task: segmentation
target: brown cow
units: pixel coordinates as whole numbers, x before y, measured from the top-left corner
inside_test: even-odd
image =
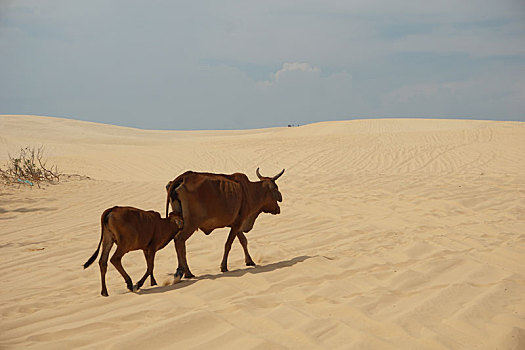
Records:
[[[134,291],[131,279],[122,266],[121,259],[128,251],[143,250],[147,264],[147,270],[143,277],[139,280],[135,288],[139,290],[149,275],[152,286],[157,284],[153,274],[154,260],[156,252],[166,246],[183,226],[181,217],[175,213],[170,213],[169,218],[162,218],[158,212],[152,211],[146,211],[131,207],[120,207],[116,206],[105,210],[101,216],[101,237],[96,251],[84,265],[84,269],[90,266],[97,257],[102,242],[102,252],[99,262],[102,286],[101,295],[108,296],[105,279],[107,268],[107,262],[111,248],[116,242],[117,248],[110,261],[123,277],[130,291]]]
[[[260,181],[252,183],[245,174],[239,173],[228,175],[223,174],[203,173],[188,171],[169,182],[166,187],[167,191],[166,213],[167,215],[170,202],[174,212],[181,213],[184,222],[183,227],[175,237],[175,244],[178,260],[177,276],[183,273],[186,278],[194,277],[187,265],[185,241],[199,228],[207,235],[217,228],[230,227],[231,229],[225,244],[224,253],[221,265],[221,271],[227,271],[227,259],[233,240],[237,237],[244,250],[246,266],[251,266],[255,265],[248,251],[246,238],[244,234],[251,230],[258,215],[263,212],[276,215],[280,213],[278,202],[282,202],[282,196],[276,183],[277,179],[284,173],[284,169],[274,177],[265,177],[261,176],[257,167],[256,173]]]

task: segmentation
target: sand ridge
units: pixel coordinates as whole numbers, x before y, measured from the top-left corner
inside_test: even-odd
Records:
[[[525,123],[488,121],[395,119],[324,122],[297,127],[234,131],[152,131],[40,116],[0,116],[0,164],[4,165],[8,153],[26,145],[44,146],[48,157],[61,171],[89,176],[90,180],[70,180],[41,190],[26,188],[0,188],[0,264],[5,287],[0,290],[0,347],[45,349],[98,348],[225,348],[444,349],[519,349],[525,347],[525,164]],[[209,237],[197,231],[187,242],[188,263],[198,278],[162,287],[175,271],[176,257],[172,243],[157,254],[155,270],[160,286],[150,287],[148,281],[139,293],[129,293],[119,273],[110,265],[107,277],[110,298],[100,297],[100,276],[96,264],[84,271],[81,266],[94,251],[100,235],[99,218],[105,207],[127,205],[164,212],[166,183],[185,170],[246,173],[254,182],[256,168],[271,176],[286,168],[278,183],[284,199],[280,216],[261,215],[247,237],[256,268],[245,267],[241,246],[235,241],[230,254],[228,274],[218,270],[228,229],[215,230]],[[134,281],[141,277],[146,265],[141,251],[126,254],[122,262]]]

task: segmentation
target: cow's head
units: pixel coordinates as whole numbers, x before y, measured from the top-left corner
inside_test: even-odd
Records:
[[[257,168],[256,173],[257,177],[261,180],[264,191],[264,202],[262,208],[261,208],[263,212],[273,214],[275,215],[280,213],[280,208],[277,202],[282,202],[282,195],[279,190],[276,181],[284,172],[284,168],[280,173],[273,177],[264,177],[260,175],[259,168]]]

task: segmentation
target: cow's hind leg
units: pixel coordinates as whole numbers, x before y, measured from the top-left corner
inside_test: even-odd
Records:
[[[221,264],[221,271],[224,272],[228,271],[227,265],[228,255],[231,249],[231,244],[232,246],[233,241],[237,235],[237,231],[232,228],[225,243],[224,252],[223,258]]]
[[[144,254],[146,258],[147,266],[147,270],[143,277],[138,281],[136,287],[137,289],[141,288],[148,276],[151,276],[151,285],[156,285],[156,282],[153,276],[154,260],[156,251],[154,249],[150,249],[148,250],[144,250]],[[155,282],[155,284],[152,283]]]
[[[186,252],[185,239],[180,238],[180,239],[175,238],[174,241],[177,254],[178,262],[179,265],[175,274],[175,278],[182,277],[183,274],[185,278],[191,278],[195,277],[191,272],[188,265],[186,258]]]
[[[126,272],[123,267],[121,263],[121,260],[122,256],[126,253],[119,247],[117,247],[117,249],[111,258],[111,262],[123,277],[126,283],[127,287],[130,291],[133,291],[133,286],[132,281],[130,277]]]
[[[248,248],[248,242],[246,237],[243,232],[239,232],[238,234],[237,232],[237,237],[243,248],[245,256],[245,262],[247,266],[254,266],[256,265],[252,259],[249,253]]]
[[[113,242],[111,238],[105,237],[104,238],[102,245],[102,252],[99,260],[99,264],[101,276],[101,284],[102,286],[101,291],[101,295],[104,296],[108,296],[108,293],[106,285],[106,281],[105,277],[107,270],[107,263],[109,255],[110,252],[113,245]]]

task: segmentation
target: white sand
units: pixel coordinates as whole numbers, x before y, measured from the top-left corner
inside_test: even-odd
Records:
[[[88,175],[92,180],[70,180],[41,190],[29,187],[0,189],[0,261],[2,281],[0,292],[0,348],[47,349],[158,349],[241,349],[311,348],[338,349],[525,349],[525,123],[511,122],[440,120],[363,120],[321,123],[292,128],[239,131],[149,131],[54,118],[27,116],[0,116],[0,166],[23,145],[44,146],[48,159],[66,173]],[[160,286],[150,287],[148,281],[141,293],[129,293],[119,273],[110,264],[107,278],[109,298],[101,297],[98,263],[83,271],[82,265],[95,250],[100,236],[99,218],[103,210],[114,205],[128,205],[164,212],[166,183],[187,169],[226,173],[243,172],[255,181],[255,168],[270,176],[287,169],[278,183],[284,198],[279,216],[262,214],[248,237],[251,254],[258,266],[247,269],[240,244],[236,241],[230,254],[228,273],[221,273],[219,266],[228,229],[215,230],[209,237],[198,231],[187,242],[189,266],[198,278],[167,286],[177,264],[173,243],[157,254],[155,273]],[[142,251],[126,254],[122,263],[135,281],[146,271]]]

